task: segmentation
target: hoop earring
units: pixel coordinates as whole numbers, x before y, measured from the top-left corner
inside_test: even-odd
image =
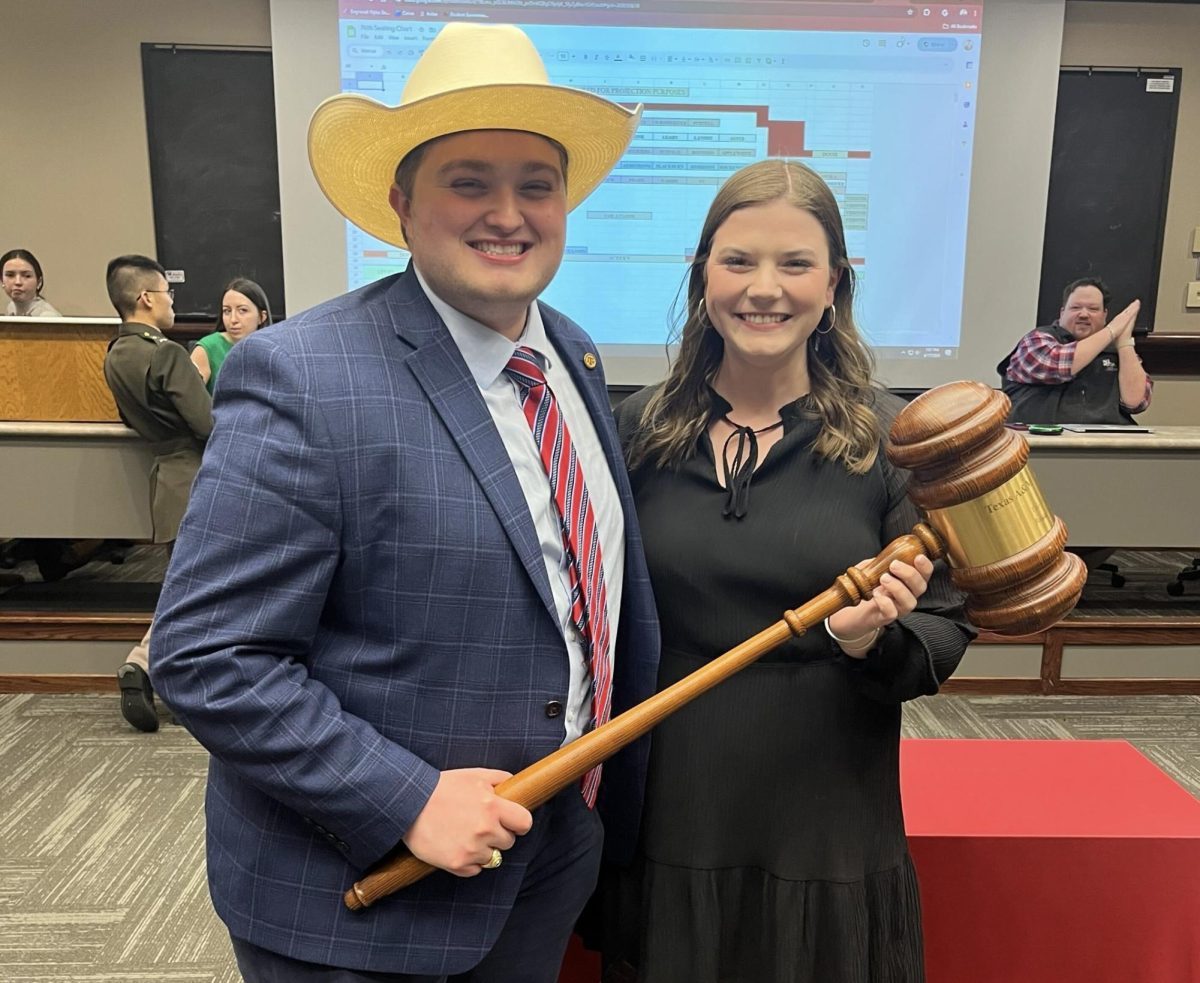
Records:
[[[821,350],[821,338],[834,330],[835,319],[836,315],[836,306],[831,304],[823,316],[821,320],[829,325],[824,330],[820,330],[820,321],[818,327],[810,337],[812,342],[813,353],[820,356]]]
[[[823,332],[818,328],[815,333],[823,336],[828,334],[834,329],[836,316],[836,306],[831,304],[827,310],[826,317],[822,319],[827,321],[828,326]]]

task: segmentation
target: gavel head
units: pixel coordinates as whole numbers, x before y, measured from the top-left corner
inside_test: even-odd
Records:
[[[914,400],[898,415],[892,426],[887,454],[892,463],[913,473],[908,497],[927,514],[928,521],[942,541],[955,585],[968,596],[966,615],[973,625],[1001,634],[1022,635],[1044,630],[1058,621],[1077,604],[1087,575],[1081,559],[1064,551],[1068,533],[1063,521],[1050,512],[1027,462],[1030,448],[1022,435],[1003,426],[1011,404],[1006,396],[979,382],[957,382],[931,389]]]

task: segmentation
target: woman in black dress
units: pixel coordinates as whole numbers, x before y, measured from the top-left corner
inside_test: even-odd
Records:
[[[954,670],[973,634],[944,572],[920,556],[913,565],[894,563],[872,599],[833,615],[823,628],[791,641],[677,713],[654,732],[638,865],[618,880],[620,930],[608,939],[609,978],[669,983],[909,983],[924,980],[918,891],[901,814],[898,762],[901,702],[934,692]],[[680,352],[665,383],[632,396],[618,411],[663,630],[660,688],[673,683],[831,585],[836,576],[911,528],[919,516],[905,497],[906,475],[887,463],[882,442],[900,402],[871,383],[872,359],[853,322],[853,275],[836,201],[819,175],[796,163],[767,159],[733,174],[712,202],[690,272]]]

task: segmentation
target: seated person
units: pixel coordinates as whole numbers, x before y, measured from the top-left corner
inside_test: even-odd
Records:
[[[43,285],[43,273],[39,263],[32,253],[23,249],[13,249],[0,256],[0,281],[9,300],[4,312],[6,316],[41,317],[60,317],[60,313],[41,296]]]
[[[261,327],[271,323],[271,315],[267,298],[262,288],[252,280],[237,277],[226,288],[222,297],[221,312],[216,324],[216,331],[199,339],[190,356],[205,383],[209,394],[213,393],[220,368],[233,345]]]
[[[27,560],[35,561],[43,581],[59,581],[70,571],[86,563],[106,544],[102,540],[72,541],[61,539],[20,539],[0,543],[0,567],[10,568]],[[36,257],[26,249],[13,249],[0,256],[0,283],[9,299],[3,313],[7,316],[36,317],[61,317],[60,313],[41,296],[44,280],[42,268]],[[0,579],[0,586],[11,586],[24,580],[18,574]]]
[[[1074,281],[1065,288],[1060,316],[1053,324],[1030,331],[998,365],[1003,390],[1012,400],[1011,421],[1027,423],[1133,424],[1132,414],[1143,412],[1150,405],[1152,385],[1136,353],[1133,329],[1141,302],[1136,300],[1108,323],[1109,290],[1100,278],[1089,277]]]

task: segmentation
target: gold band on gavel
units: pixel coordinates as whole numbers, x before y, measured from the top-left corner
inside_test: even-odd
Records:
[[[1026,466],[1009,480],[977,498],[957,505],[928,511],[928,520],[946,544],[949,564],[955,568],[974,567],[998,562],[1017,554],[1041,540],[1053,527],[1054,520],[1031,470]]]

